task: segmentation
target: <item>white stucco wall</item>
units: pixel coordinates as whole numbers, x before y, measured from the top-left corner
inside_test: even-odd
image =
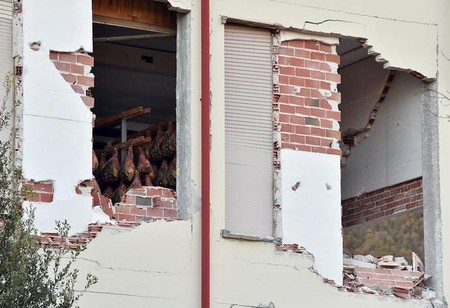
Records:
[[[297,151],[287,149],[283,149],[280,154],[281,170],[281,194],[282,216],[283,243],[290,244],[295,243],[306,248],[314,257],[314,269],[325,278],[332,279],[337,285],[342,285],[342,245],[341,222],[340,191],[340,158],[335,155],[331,155]]]
[[[351,197],[416,178],[422,176],[422,103],[423,89],[422,82],[409,74],[402,72],[397,72],[385,100],[379,110],[371,130],[359,136],[357,145],[352,147],[350,155],[347,159],[347,165],[342,168],[342,200]],[[366,126],[371,112],[379,98],[385,82],[388,72],[372,58],[370,58],[341,70],[342,82],[341,87],[342,101],[339,107],[342,112],[341,131],[344,132],[348,129],[359,129]]]
[[[196,214],[192,221],[158,222],[145,224],[131,231],[103,230],[80,256],[76,264],[80,271],[79,277],[84,277],[88,272],[96,275],[100,280],[79,300],[80,307],[110,308],[127,307],[143,308],[148,307],[169,308],[173,307],[186,308],[200,307],[200,215]],[[274,245],[270,243],[252,242],[222,239],[216,226],[213,226],[211,243],[214,254],[212,262],[211,308],[256,307],[260,304],[268,305],[271,301],[277,308],[304,307],[348,307],[387,308],[432,307],[428,302],[412,300],[406,301],[391,297],[346,293],[342,293],[333,286],[323,283],[323,279],[312,271],[313,257],[309,255],[274,252]],[[81,278],[78,286],[82,287]]]
[[[439,127],[439,142],[440,200],[442,221],[437,223],[441,223],[442,229],[442,236],[438,235],[442,240],[442,245],[443,253],[442,257],[443,265],[443,274],[444,280],[443,285],[444,295],[448,304],[450,301],[450,208],[450,191],[448,188],[450,184],[450,124],[449,120],[450,110],[450,18],[450,5],[448,1],[437,1],[435,9],[438,22],[439,35],[437,52],[439,67],[438,91],[446,96],[439,95]]]
[[[81,48],[92,50],[91,4],[89,0],[76,1],[64,0],[47,0],[43,1],[23,1],[23,36],[24,40],[23,81],[23,165],[24,177],[29,180],[54,180],[54,198],[51,204],[36,204],[36,225],[40,231],[52,231],[55,221],[67,219],[71,226],[72,233],[85,231],[88,223],[93,220],[91,196],[83,196],[75,194],[75,188],[81,181],[92,178],[91,164],[92,146],[92,114],[80,98],[65,81],[49,58],[49,51],[76,51]],[[28,45],[35,42],[40,42],[40,49],[34,52]]]

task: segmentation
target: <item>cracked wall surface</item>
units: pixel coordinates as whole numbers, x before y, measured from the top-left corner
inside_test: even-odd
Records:
[[[54,181],[53,201],[49,203],[36,203],[36,225],[39,230],[50,231],[54,228],[54,221],[68,219],[73,233],[84,231],[94,217],[91,204],[91,196],[76,195],[75,188],[79,182],[92,177],[91,167],[92,131],[92,113],[85,105],[82,99],[66,81],[52,62],[50,55],[51,51],[67,52],[92,51],[91,30],[91,5],[89,0],[76,1],[67,1],[46,0],[42,2],[24,1],[23,6],[23,62],[23,165],[24,177],[31,181]]]

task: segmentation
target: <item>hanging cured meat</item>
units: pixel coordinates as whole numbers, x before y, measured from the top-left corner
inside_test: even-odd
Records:
[[[119,179],[120,164],[119,162],[118,149],[114,147],[114,151],[112,156],[104,165],[100,171],[100,177],[102,181],[106,184],[113,185],[117,183]]]
[[[136,167],[135,168],[133,151],[132,147],[129,147],[127,152],[127,156],[126,157],[122,163],[120,169],[120,176],[122,181],[126,184],[130,184],[133,180]]]
[[[170,159],[175,155],[176,149],[176,144],[175,139],[176,141],[176,136],[174,126],[172,122],[168,122],[168,125],[167,130],[164,134],[163,139],[161,143],[161,152],[163,157]]]
[[[157,133],[155,138],[151,146],[150,151],[150,160],[155,163],[159,163],[162,161],[163,157],[161,148],[164,137],[164,134],[161,123],[158,127]]]

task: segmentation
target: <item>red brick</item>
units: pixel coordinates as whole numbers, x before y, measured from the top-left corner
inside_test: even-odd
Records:
[[[177,217],[177,211],[172,209],[164,209],[164,218],[172,219],[176,219]]]
[[[311,77],[311,75],[313,71],[309,70],[310,69],[300,68],[296,68],[295,71],[295,75],[298,77]]]
[[[295,50],[294,48],[284,47],[280,47],[279,49],[279,53],[280,55],[291,56],[295,56]]]
[[[320,102],[320,107],[324,109],[331,110],[332,110],[332,107],[329,102],[325,99],[321,99]]]
[[[130,212],[130,206],[126,205],[115,205],[114,208],[115,209],[115,213],[124,214],[129,214]]]
[[[78,76],[77,79],[77,84],[84,86],[93,87],[94,87],[94,77],[92,76]]]
[[[92,108],[94,107],[95,99],[92,97],[87,96],[83,96],[81,97],[84,103],[87,107]]]
[[[85,65],[92,66],[90,67],[94,66],[94,58],[92,56],[81,54],[82,55],[77,55],[77,59],[76,57],[77,62]]]
[[[149,208],[151,207],[147,208],[147,212],[146,216],[149,217],[151,217],[162,218],[164,214],[164,209],[160,208]]]
[[[294,149],[294,151],[297,147],[297,145],[294,145],[288,142],[284,143],[282,143],[281,146],[282,149]]]
[[[320,145],[320,138],[316,137],[306,136],[305,139],[305,143],[309,145],[313,145],[317,146]]]
[[[290,65],[296,67],[305,67],[305,62],[307,62],[303,59],[295,58],[291,58],[290,61]]]
[[[42,192],[53,193],[53,185],[52,183],[38,182],[34,182],[33,189],[38,192]]]
[[[290,134],[284,133],[282,133],[281,136],[281,141],[284,142],[290,142]]]
[[[305,144],[305,136],[298,135],[292,134],[294,135],[290,135],[290,142],[294,143]]]
[[[323,43],[321,44],[320,45],[320,51],[327,53],[331,53],[332,51],[332,47],[333,46],[329,45]]]
[[[331,148],[331,145],[333,141],[331,140],[333,139],[323,138],[322,137],[320,145],[328,148]],[[323,129],[322,131],[324,131]]]
[[[70,62],[74,63],[75,62],[77,58],[74,54],[68,53],[59,53],[59,61],[64,62]]]
[[[323,118],[326,116],[326,111],[324,110],[315,108],[311,108],[311,115],[314,116],[318,117]]]
[[[148,187],[146,187],[146,195],[149,196],[162,196],[162,188]]]
[[[71,86],[73,90],[77,93],[84,95],[85,95],[85,91],[81,86],[74,84],[71,85]]]
[[[295,76],[294,75],[295,71],[295,67],[289,66],[280,66],[280,69],[278,73],[281,75]]]
[[[304,61],[304,65],[307,69],[308,68],[315,70],[320,70],[321,68],[321,62],[308,60],[306,60]]]
[[[325,154],[327,150],[326,148],[322,147],[312,147],[311,150],[311,152],[317,153],[321,153]]]
[[[334,119],[332,120],[340,121],[341,119],[341,113],[338,111],[333,111],[327,110],[326,113],[326,118],[329,119]]]
[[[292,115],[291,117],[290,115],[290,120],[288,121],[292,124],[299,125],[305,125],[305,118],[301,116],[296,116]]]
[[[71,74],[67,74],[61,73],[62,77],[64,78],[66,82],[73,84],[76,83],[77,78],[73,75]]]
[[[305,49],[318,50],[320,50],[320,43],[313,41],[305,41]]]
[[[311,78],[321,80],[325,80],[326,78],[326,74],[322,72],[315,70],[311,70],[310,73]]]
[[[281,65],[289,65],[289,59],[291,58],[281,55],[279,55],[278,58],[278,64]]]
[[[130,209],[130,214],[140,216],[146,216],[147,214],[147,210],[146,208],[142,208],[135,206],[131,206]]]
[[[305,81],[308,81],[303,78],[294,77],[290,77],[289,79],[289,83],[290,85],[299,86],[303,86],[305,85]]]
[[[303,145],[299,145],[295,147],[300,151],[309,152],[313,151],[312,150],[312,147],[311,146]]]
[[[296,49],[295,52],[295,57],[306,59],[309,59],[310,57],[310,52],[308,50],[300,49]]]
[[[295,107],[295,113],[298,114],[309,116],[311,115],[311,110],[310,108],[302,107]]]
[[[303,106],[305,103],[305,98],[297,96],[290,96],[289,99],[289,103],[295,105],[299,106]]]
[[[311,52],[311,54],[310,58],[314,60],[325,61],[326,57],[326,54],[317,52]]]
[[[280,107],[280,112],[282,113],[295,114],[295,111],[296,107],[283,104],[281,104]]]
[[[330,65],[328,64],[330,63],[322,62],[320,64],[320,70],[323,71],[328,72],[332,72],[332,69]]]
[[[316,80],[307,79],[303,81],[305,82],[304,83],[306,87],[311,88],[318,89],[320,84],[320,82]]]
[[[290,79],[289,77],[284,75],[280,75],[279,78],[278,83],[279,81],[279,85],[280,84],[288,85],[289,83],[289,79]]]
[[[79,65],[75,64],[70,64],[70,69],[71,73],[81,75],[85,74],[84,73],[84,66]]]
[[[341,76],[338,74],[331,73],[327,73],[326,76],[326,80],[338,83],[342,82],[341,81]]]
[[[167,198],[172,198],[176,197],[174,195],[174,191],[171,189],[162,189],[162,197]]]
[[[39,195],[40,199],[39,197],[40,202],[52,202],[53,200],[53,194],[51,193],[40,193]]]
[[[55,62],[54,63],[54,64],[58,71],[63,72],[70,72],[70,65],[69,63]]]
[[[282,123],[289,123],[290,116],[286,114],[279,114],[279,122]]]
[[[50,59],[55,61],[58,60],[58,53],[53,51],[50,51],[49,59],[50,57]]]
[[[302,40],[289,40],[291,41],[286,41],[286,43],[287,43],[289,47],[300,48],[304,48],[305,44],[306,43]]]
[[[295,133],[301,135],[310,135],[311,133],[311,127],[301,126],[296,126],[295,129]]]
[[[165,200],[160,202],[159,207],[163,208],[167,208],[171,209],[175,208],[175,203],[176,202],[172,201]]]
[[[336,149],[328,148],[327,150],[327,154],[329,154],[341,156],[342,153],[340,149]]]
[[[331,84],[327,82],[320,82],[320,89],[325,90],[331,90]]]
[[[338,64],[340,64],[340,56],[338,55],[331,54],[327,54],[326,57],[326,61],[331,62]]]
[[[117,214],[116,216],[116,220],[120,221],[135,222],[136,222],[136,216],[134,215],[121,214]]]
[[[326,132],[326,136],[330,138],[342,139],[341,138],[341,132],[339,131],[331,130],[327,130]]]
[[[316,127],[311,127],[311,135],[315,136],[324,137],[325,137],[326,131],[326,130]]]
[[[295,131],[294,126],[293,126],[289,124],[282,123],[281,126],[281,131],[287,133],[293,133]]]

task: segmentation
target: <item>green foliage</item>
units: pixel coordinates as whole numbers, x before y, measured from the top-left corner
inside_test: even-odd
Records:
[[[21,170],[13,164],[11,153],[13,149],[11,145],[12,133],[10,137],[0,141],[0,307],[50,307],[67,308],[72,306],[87,289],[97,282],[97,277],[87,274],[84,290],[76,292],[75,286],[78,276],[78,269],[72,269],[72,265],[82,249],[71,251],[64,243],[69,231],[69,226],[66,221],[57,223],[57,229],[63,239],[62,249],[51,249],[51,247],[40,247],[36,235],[37,231],[34,227],[34,211],[32,207],[26,209],[22,208],[23,199],[27,192],[21,189]],[[5,94],[0,107],[0,132],[5,131],[9,126],[12,113],[8,108],[11,92],[11,79],[8,75],[4,83]]]
[[[368,254],[378,257],[385,255],[403,256],[411,263],[411,252],[415,252],[423,261],[424,251],[423,220],[423,212],[420,210],[416,210],[390,216],[391,217],[374,220],[363,224],[346,228],[343,229],[344,252],[352,255],[359,254],[365,255]]]

